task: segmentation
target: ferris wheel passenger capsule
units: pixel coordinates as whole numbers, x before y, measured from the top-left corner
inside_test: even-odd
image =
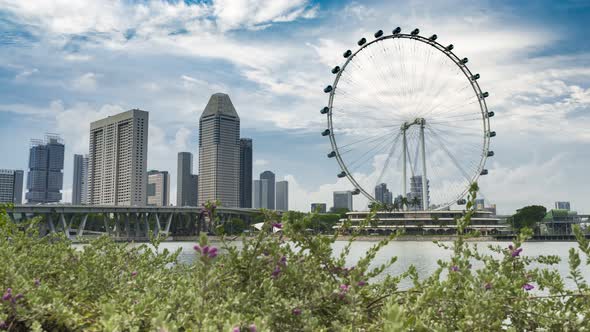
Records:
[[[480,78],[480,74],[476,73],[478,74],[475,74],[471,76],[471,80],[474,81]]]
[[[488,137],[494,137],[496,136],[496,132],[495,131],[491,131],[489,132],[488,133]]]
[[[418,28],[414,29],[411,33],[411,35],[415,36],[419,34],[420,30]]]
[[[321,109],[320,113],[323,114],[327,114],[329,112],[329,108],[327,107],[325,107]]]
[[[492,111],[488,111],[490,112],[487,112],[487,117],[490,118],[494,116],[496,114]]]
[[[378,38],[382,36],[383,35],[383,31],[382,30],[378,30],[374,35],[375,38]]]
[[[434,34],[430,37],[429,38],[430,41],[435,41],[437,39],[437,35],[435,34]]]
[[[346,173],[343,171],[338,174],[337,175],[338,178],[342,178],[346,176]]]
[[[462,63],[460,64],[464,64],[468,63],[468,58],[463,58],[460,62]]]
[[[360,194],[360,189],[357,188],[351,192],[352,195],[356,195]]]
[[[335,151],[331,151],[328,155],[327,154],[328,158],[334,158],[336,156],[336,152]]]
[[[343,56],[344,58],[348,58],[351,54],[352,56],[352,51],[350,50],[348,50],[344,52]]]
[[[360,47],[361,46],[365,44],[366,43],[366,39],[364,37],[360,39],[357,43]]]
[[[327,93],[331,92],[333,89],[331,85],[328,85],[325,89],[324,87],[324,92]]]
[[[400,27],[398,27],[396,28],[392,31],[393,36],[394,35],[399,34],[401,32],[401,28]]]
[[[457,205],[464,205],[466,204],[466,200],[464,199],[460,199],[457,201]]]
[[[483,169],[480,174],[481,175],[488,175],[488,170],[487,169]]]
[[[446,51],[450,51],[453,50],[454,47],[453,44],[448,45],[445,49]]]
[[[323,136],[328,136],[330,134],[330,130],[328,129],[324,130],[321,134]]]
[[[491,157],[494,156],[494,151],[488,151],[487,156],[487,157]]]
[[[337,74],[340,70],[340,67],[339,66],[335,66],[331,71],[333,74]]]
[[[482,99],[483,98],[487,98],[489,95],[489,93],[487,92],[485,92],[481,94]]]

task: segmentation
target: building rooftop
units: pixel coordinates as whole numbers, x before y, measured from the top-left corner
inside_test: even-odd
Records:
[[[215,115],[222,115],[234,117],[239,119],[238,114],[233,105],[228,94],[222,93],[214,93],[210,98],[201,116],[201,118],[208,116]]]

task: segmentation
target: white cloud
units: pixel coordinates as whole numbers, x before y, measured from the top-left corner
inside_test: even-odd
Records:
[[[254,161],[254,165],[257,166],[264,166],[269,164],[269,161],[261,159],[257,159]]]
[[[100,75],[95,74],[95,73],[90,72],[82,75],[72,81],[72,88],[77,90],[84,91],[92,91],[96,90],[97,86],[97,79]]]
[[[36,68],[32,68],[34,69],[26,69],[21,72],[15,76],[15,80],[19,81],[23,81],[24,80],[30,76],[38,72],[38,69]]]

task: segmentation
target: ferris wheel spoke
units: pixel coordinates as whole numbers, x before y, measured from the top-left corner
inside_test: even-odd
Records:
[[[374,152],[375,151],[379,151],[383,149],[383,147],[387,147],[390,140],[395,141],[395,137],[393,140],[390,138],[391,139],[386,139],[377,144],[373,147],[372,148],[367,150],[359,157],[355,160],[353,161],[349,164],[351,169],[349,170],[351,173],[358,169],[360,166],[364,165],[364,162],[372,157],[377,154],[370,155],[370,153]],[[370,158],[366,158],[367,156],[370,157]]]
[[[349,143],[340,146],[339,148],[344,148],[352,146],[363,142],[367,142],[368,143],[380,140],[392,135],[396,132],[396,130],[392,130],[392,131],[386,133],[382,135],[375,136],[371,136]]]

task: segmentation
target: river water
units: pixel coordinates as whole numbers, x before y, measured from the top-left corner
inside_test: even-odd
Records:
[[[451,252],[442,248],[431,242],[425,241],[392,241],[378,253],[373,263],[376,266],[387,262],[393,256],[397,256],[397,262],[384,271],[384,274],[397,275],[407,270],[413,264],[422,278],[430,275],[438,267],[437,260],[450,258]],[[577,248],[577,242],[529,242],[524,244],[521,256],[555,255],[562,259],[560,263],[551,267],[559,271],[565,281],[567,288],[573,288],[575,284],[567,277],[569,273],[568,262],[568,250],[573,247]],[[190,263],[195,259],[195,253],[193,249],[194,242],[162,242],[159,248],[174,251],[183,248],[179,258],[181,262]],[[352,266],[360,259],[369,248],[376,244],[376,242],[366,241],[355,241],[352,245],[347,263]],[[476,244],[482,253],[493,254],[488,245],[507,247],[510,242],[474,242],[469,245]],[[580,253],[582,260],[582,273],[586,280],[590,282],[590,266],[583,265],[586,260],[584,254]],[[334,245],[334,251],[337,255],[348,242],[338,240]],[[409,280],[405,280],[400,285],[401,289],[411,287]],[[231,244],[241,248],[241,242],[236,241]],[[477,261],[472,268],[478,269]]]

